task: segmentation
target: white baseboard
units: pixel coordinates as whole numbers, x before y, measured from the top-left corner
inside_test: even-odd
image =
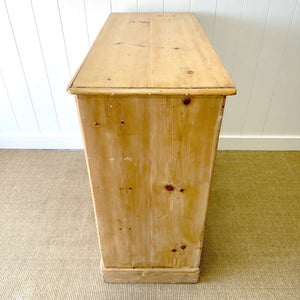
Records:
[[[220,136],[218,150],[253,150],[274,151],[291,151],[300,150],[300,136]]]
[[[71,150],[83,149],[83,145],[82,141],[81,136],[77,135],[64,135],[66,136],[58,135],[49,135],[45,136],[31,135],[0,135],[0,149],[49,149],[47,150],[54,149],[66,149]]]
[[[300,150],[300,136],[224,136],[220,136],[218,150],[267,150],[271,151],[282,150]],[[74,150],[83,149],[83,144],[80,135],[72,135],[60,136],[56,135],[50,136],[12,135],[0,135],[0,149],[65,149]]]

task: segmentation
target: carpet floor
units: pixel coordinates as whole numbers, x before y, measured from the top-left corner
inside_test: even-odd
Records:
[[[83,151],[6,151],[2,150],[0,157],[0,299],[139,299],[143,300],[162,299],[300,299],[300,245],[299,241],[300,221],[300,152],[258,152],[218,151],[208,211],[208,217],[201,263],[201,275],[199,284],[174,285],[160,284],[107,284],[103,282],[99,266],[100,260],[92,202]]]

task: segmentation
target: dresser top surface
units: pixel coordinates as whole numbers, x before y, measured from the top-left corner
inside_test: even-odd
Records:
[[[68,87],[68,91],[74,94],[119,93],[139,93],[144,94],[148,93],[169,94],[179,93],[204,94],[235,94],[236,90],[234,85],[206,36],[194,14],[190,13],[112,13],[107,20],[79,69],[74,76]]]

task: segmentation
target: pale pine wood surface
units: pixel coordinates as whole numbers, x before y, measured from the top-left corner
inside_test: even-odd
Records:
[[[133,88],[129,89],[125,88],[114,89],[112,93],[112,88],[101,88],[101,95],[126,95],[130,94],[137,95],[135,94],[142,95],[200,95],[236,95],[236,89],[227,88],[223,88],[213,89],[215,88],[207,89],[182,89],[176,88],[178,89],[158,88],[160,89],[154,88],[145,89]],[[69,88],[69,91],[73,93],[85,95],[95,95],[99,94],[100,90],[99,88]]]
[[[102,93],[102,89],[106,90],[110,88],[110,92],[117,93],[119,88],[126,89],[128,94],[135,93],[130,89],[141,89],[142,93],[150,92],[154,89],[167,90],[162,92],[169,95],[170,89],[180,89],[183,93],[194,88],[198,94],[204,93],[217,94],[234,94],[236,89],[202,29],[194,14],[188,13],[122,13],[112,13],[108,19],[85,60],[70,84],[68,90],[73,94],[92,93]]]
[[[195,268],[199,266],[209,192],[219,132],[225,100],[223,96],[193,96],[188,104],[183,103],[184,98],[179,96],[90,96],[78,95],[77,103],[84,141],[95,206],[103,263],[105,268],[145,268],[190,267]]]
[[[196,282],[199,277],[199,268],[210,186],[226,94],[233,94],[237,91],[193,14],[183,13],[164,13],[160,14],[111,14],[91,49],[69,85],[69,91],[77,95],[77,104],[93,196],[105,281],[112,282]]]
[[[200,273],[199,268],[168,268],[146,269],[122,269],[114,268],[110,269],[105,267],[102,271],[103,271],[103,277],[105,282],[112,283],[168,283],[196,283],[199,281],[199,277]]]

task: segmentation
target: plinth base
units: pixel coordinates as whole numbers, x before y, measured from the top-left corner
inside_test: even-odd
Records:
[[[103,268],[103,273],[104,281],[108,283],[197,283],[199,280],[199,268],[153,268],[149,269],[145,268],[128,269],[114,268]]]

